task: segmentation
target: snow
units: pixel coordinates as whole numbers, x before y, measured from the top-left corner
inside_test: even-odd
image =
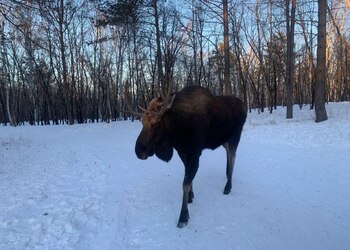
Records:
[[[252,112],[248,116],[237,155],[233,180],[233,191],[227,196],[222,194],[225,183],[225,151],[221,148],[214,151],[206,150],[202,154],[199,171],[194,182],[194,203],[189,205],[190,219],[188,226],[179,230],[176,226],[181,207],[183,166],[176,153],[170,163],[165,163],[153,157],[145,161],[138,160],[134,153],[134,144],[141,127],[140,122],[120,122],[79,125],[5,127],[0,127],[0,249],[204,249],[350,249],[350,103],[333,103],[326,106],[329,120],[321,123],[314,123],[314,111],[305,107],[301,110],[295,105],[294,119],[286,120],[284,108],[278,108],[273,114]]]

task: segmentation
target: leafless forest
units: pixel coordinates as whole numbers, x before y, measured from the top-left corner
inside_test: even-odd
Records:
[[[127,114],[122,112],[127,104],[137,111],[137,105],[146,106],[149,100],[172,85],[174,91],[188,85],[199,85],[209,88],[213,93],[240,96],[249,109],[257,109],[261,112],[272,112],[277,105],[287,105],[286,119],[294,117],[291,106],[297,103],[302,108],[315,108],[317,121],[328,119],[323,103],[333,101],[350,101],[350,0],[265,0],[261,1],[195,0],[185,1],[141,0],[0,0],[0,124],[16,126],[26,123],[33,125],[98,122],[107,122],[127,118]]]

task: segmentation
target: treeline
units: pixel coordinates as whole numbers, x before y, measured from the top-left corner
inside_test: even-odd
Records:
[[[123,111],[128,102],[136,109],[137,105],[146,106],[150,98],[165,90],[171,82],[174,86],[174,91],[188,85],[199,85],[207,87],[215,94],[231,93],[244,99],[250,109],[257,108],[263,113],[267,108],[271,113],[277,105],[285,105],[289,100],[302,106],[308,104],[312,109],[315,102],[318,19],[318,1],[224,1],[212,1],[194,0],[190,1],[124,0],[3,0],[0,4],[0,123],[14,126],[28,123],[33,125],[66,123],[107,122],[127,118]],[[349,1],[336,0],[327,2],[327,24],[325,101],[350,101],[350,62],[349,21],[348,12],[350,8]]]

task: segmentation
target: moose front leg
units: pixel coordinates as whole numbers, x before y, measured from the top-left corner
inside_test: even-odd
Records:
[[[193,196],[192,186],[192,182],[195,176],[198,169],[199,161],[199,156],[191,157],[185,157],[184,155],[180,155],[180,157],[183,161],[185,160],[184,165],[185,163],[185,176],[183,182],[183,194],[182,205],[179,220],[177,225],[180,229],[181,228],[187,225],[189,217],[188,204],[192,202]]]
[[[177,226],[180,228],[181,228],[187,225],[189,217],[188,204],[189,195],[191,184],[186,176],[185,177],[183,183],[183,195],[182,206],[179,219]]]

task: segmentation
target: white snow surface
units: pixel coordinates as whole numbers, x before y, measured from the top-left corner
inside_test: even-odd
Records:
[[[198,172],[194,182],[195,201],[189,205],[190,219],[188,225],[181,229],[176,227],[182,200],[182,183],[184,168],[176,152],[169,164],[153,157],[145,161],[138,160],[134,152],[134,144],[142,126],[139,121],[132,122],[128,121],[79,125],[0,127],[0,249],[157,249],[318,249],[350,249],[350,103],[335,103],[326,105],[329,120],[321,123],[315,123],[314,109],[294,107],[294,119],[285,120],[285,109],[280,107],[271,114],[254,111],[248,115],[238,150],[233,178],[233,191],[228,195],[222,194],[226,179],[225,175],[226,157],[223,148],[203,151]]]

